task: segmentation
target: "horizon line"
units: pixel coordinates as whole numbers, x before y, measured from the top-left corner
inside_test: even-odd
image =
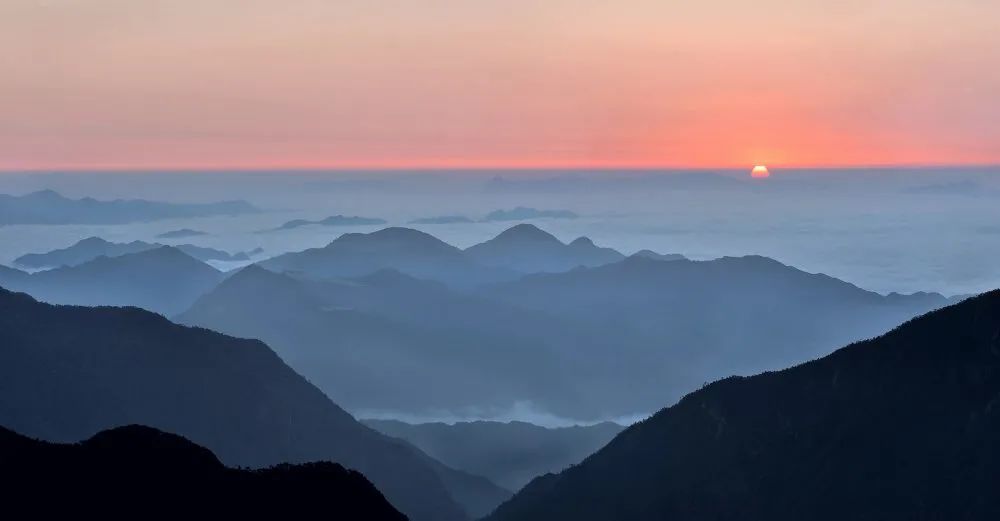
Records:
[[[468,165],[415,165],[409,166],[365,165],[297,166],[292,165],[256,166],[223,165],[211,166],[105,166],[8,168],[0,168],[0,175],[19,174],[88,173],[278,173],[286,172],[307,173],[336,172],[392,172],[411,171],[415,172],[500,171],[575,171],[583,170],[596,171],[706,171],[717,170],[734,171],[751,170],[755,165],[627,165],[588,165],[584,164],[574,165],[493,165],[472,164]],[[847,170],[892,169],[896,170],[946,168],[1000,168],[1000,163],[890,163],[814,165],[810,164],[764,164],[770,171],[792,170]]]

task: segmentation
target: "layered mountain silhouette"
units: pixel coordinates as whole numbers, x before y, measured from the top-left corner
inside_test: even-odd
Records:
[[[1000,517],[1000,497],[996,493],[1000,471],[1000,408],[1000,291],[994,291],[917,318],[876,339],[853,344],[823,358],[790,369],[744,378],[732,377],[713,383],[621,433],[607,446],[568,471],[538,478],[488,518],[493,521],[574,520],[804,520],[876,519],[881,520],[945,519],[988,520]]]
[[[153,249],[111,257],[102,256],[75,266],[69,266],[0,280],[8,288],[26,292],[43,301],[60,304],[124,306],[135,306],[166,315],[172,315],[189,307],[196,299],[219,283],[226,275],[175,247],[161,246]]]
[[[883,296],[824,275],[807,273],[767,258],[754,256],[703,261],[678,260],[666,262],[635,255],[615,264],[557,274],[528,275],[519,280],[482,289],[482,295],[519,307],[587,325],[616,353],[606,371],[628,375],[629,387],[634,391],[633,404],[656,408],[655,403],[673,400],[709,381],[733,374],[751,374],[804,361],[829,353],[836,346],[877,335],[914,316],[948,304],[948,300],[937,294]]]
[[[0,290],[0,424],[25,435],[54,442],[74,442],[116,425],[141,424],[179,434],[214,452],[226,465],[255,467],[315,461],[333,461],[364,473],[397,508],[415,520],[467,520],[469,511],[458,504],[460,489],[451,494],[436,469],[427,463],[428,457],[406,443],[385,436],[361,424],[295,372],[262,342],[234,338],[206,330],[177,325],[158,315],[135,308],[53,306],[36,301],[27,295]],[[462,473],[451,473],[448,480],[460,480]]]
[[[412,413],[480,407],[503,412],[522,401],[559,416],[588,421],[649,412],[712,380],[731,374],[752,374],[825,355],[839,345],[880,334],[908,318],[947,304],[946,298],[932,294],[882,296],[826,276],[806,273],[763,257],[728,258],[711,261],[664,261],[634,256],[615,263],[554,274],[531,274],[516,281],[489,285],[471,294],[386,269],[351,279],[319,280],[295,271],[282,276],[255,268],[244,270],[204,296],[177,319],[238,336],[265,339],[290,364],[342,404],[354,410],[402,411]],[[468,254],[432,241],[452,260],[468,267]],[[372,384],[385,374],[399,374],[401,385],[389,387]],[[331,253],[331,263],[312,265],[325,271],[342,256]],[[359,255],[357,269],[372,262]],[[358,236],[366,243],[376,234]]]
[[[353,410],[366,409],[411,411],[471,407],[509,407],[513,400],[535,396],[567,407],[577,403],[580,396],[568,385],[565,376],[576,366],[552,350],[560,338],[579,348],[596,348],[557,320],[551,322],[536,314],[452,291],[442,284],[416,279],[394,271],[385,270],[355,280],[322,281],[276,273],[251,265],[234,274],[176,318],[182,323],[201,326],[237,336],[262,339],[275,349],[284,360],[339,403]],[[392,387],[384,384],[386,374],[396,375]]]
[[[51,268],[65,266],[76,266],[100,257],[114,257],[156,249],[165,246],[161,244],[141,241],[134,241],[126,243],[115,243],[96,237],[90,237],[79,241],[68,247],[54,250],[44,253],[32,253],[24,255],[15,259],[15,264],[29,268]],[[212,248],[183,244],[172,246],[194,258],[203,261],[250,261],[250,256],[256,252],[244,252],[230,253]]]
[[[52,190],[44,190],[21,196],[0,194],[0,225],[25,224],[121,224],[152,221],[164,219],[257,213],[259,209],[244,201],[231,201],[197,204],[183,204],[138,200],[123,200],[101,201],[91,198],[73,199],[67,198]]]
[[[494,238],[466,249],[465,253],[471,258],[484,265],[510,269],[524,273],[557,272],[567,271],[580,266],[598,266],[624,260],[624,255],[610,248],[597,247],[589,238],[581,237],[565,245],[554,236],[531,224],[519,224],[502,232]]]
[[[367,425],[388,435],[409,441],[432,457],[452,467],[484,476],[511,490],[518,490],[535,477],[563,470],[579,462],[605,445],[625,428],[615,423],[605,422],[593,425],[549,428],[523,422],[474,421],[470,422],[410,424],[395,420],[361,420]]]
[[[66,517],[134,518],[154,507],[157,516],[189,517],[194,513],[246,518],[302,516],[322,512],[329,518],[346,520],[361,519],[396,521],[406,520],[364,476],[335,463],[319,462],[293,465],[281,464],[257,470],[227,468],[208,450],[182,437],[139,425],[130,425],[100,432],[77,444],[57,444],[32,439],[0,427],[0,474],[6,511],[28,513],[37,518]]]
[[[280,255],[259,263],[263,267],[276,271],[287,271],[298,272],[319,278],[364,276],[383,269],[393,269],[416,277],[441,281],[457,287],[468,287],[515,278],[516,274],[503,270],[480,265],[465,255],[459,249],[423,232],[406,228],[391,227],[367,234],[357,233],[344,234],[324,247]]]

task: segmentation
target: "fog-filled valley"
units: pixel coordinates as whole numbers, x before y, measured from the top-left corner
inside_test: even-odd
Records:
[[[889,450],[886,414],[898,414],[900,430],[920,431],[933,413],[945,416],[940,430],[896,439],[889,458],[927,451],[917,466],[951,473],[966,484],[956,493],[937,492],[928,508],[870,499],[867,490],[846,490],[847,504],[868,504],[902,516],[926,511],[987,513],[994,503],[981,500],[982,477],[999,468],[987,441],[995,429],[996,341],[1000,243],[1000,169],[775,170],[767,180],[732,171],[104,172],[0,173],[0,422],[0,460],[40,481],[65,458],[76,470],[57,483],[65,488],[105,460],[107,486],[123,487],[133,457],[151,477],[199,476],[227,491],[269,486],[305,506],[325,487],[355,491],[338,499],[345,516],[411,520],[648,519],[791,519],[812,516],[817,487],[836,488],[852,465],[867,469],[863,456]],[[755,503],[751,497],[792,489],[808,505]],[[751,507],[738,517],[717,502],[725,497]],[[931,432],[948,441],[955,455],[933,446]],[[848,510],[830,509],[829,519],[851,518]],[[162,458],[163,450],[176,451],[181,465]]]

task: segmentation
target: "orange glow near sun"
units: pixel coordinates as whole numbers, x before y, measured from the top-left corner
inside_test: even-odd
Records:
[[[752,169],[751,174],[751,178],[769,178],[770,174],[766,166],[762,165],[757,165]]]

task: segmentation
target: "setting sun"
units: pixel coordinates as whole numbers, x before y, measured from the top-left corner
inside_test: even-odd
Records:
[[[762,165],[758,165],[753,167],[751,174],[751,178],[769,178],[770,174],[766,166]]]

